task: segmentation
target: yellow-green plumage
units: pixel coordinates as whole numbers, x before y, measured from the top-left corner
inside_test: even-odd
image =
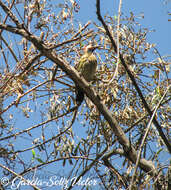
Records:
[[[88,45],[89,46],[85,47],[83,56],[81,57],[79,62],[76,68],[85,79],[85,80],[89,82],[94,80],[92,79],[94,79],[97,67],[97,60],[93,52],[95,48],[94,46]],[[76,100],[77,104],[81,104],[84,98],[84,93],[82,89],[78,86],[76,86]]]
[[[80,59],[79,64],[77,69],[85,79],[86,80],[89,82],[93,80],[94,79],[95,71],[96,73],[97,64],[97,60],[95,56],[94,57],[93,53],[89,53],[91,52],[84,54]]]

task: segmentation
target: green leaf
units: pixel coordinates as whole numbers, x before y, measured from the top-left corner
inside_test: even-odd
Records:
[[[118,19],[117,15],[114,15],[114,20],[117,20]]]
[[[156,154],[157,155],[159,155],[160,152],[163,151],[163,148],[162,148],[158,150]]]
[[[36,155],[35,151],[36,150],[32,149],[32,159],[34,159]]]

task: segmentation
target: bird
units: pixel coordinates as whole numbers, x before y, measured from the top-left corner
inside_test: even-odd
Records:
[[[94,81],[97,68],[97,59],[95,55],[93,53],[95,49],[99,47],[100,46],[93,46],[91,43],[83,47],[84,54],[81,57],[77,65],[76,66],[77,71],[78,71],[83,78],[88,82]],[[76,101],[77,105],[81,105],[84,99],[84,92],[76,83]]]

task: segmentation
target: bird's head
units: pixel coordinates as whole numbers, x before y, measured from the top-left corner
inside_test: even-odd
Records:
[[[100,46],[94,46],[91,44],[84,46],[83,50],[84,50],[85,53],[92,53],[95,49],[99,47]]]

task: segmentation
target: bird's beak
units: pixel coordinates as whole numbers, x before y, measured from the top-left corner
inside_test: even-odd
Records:
[[[100,46],[92,46],[91,50],[94,51],[96,49],[100,48]]]

